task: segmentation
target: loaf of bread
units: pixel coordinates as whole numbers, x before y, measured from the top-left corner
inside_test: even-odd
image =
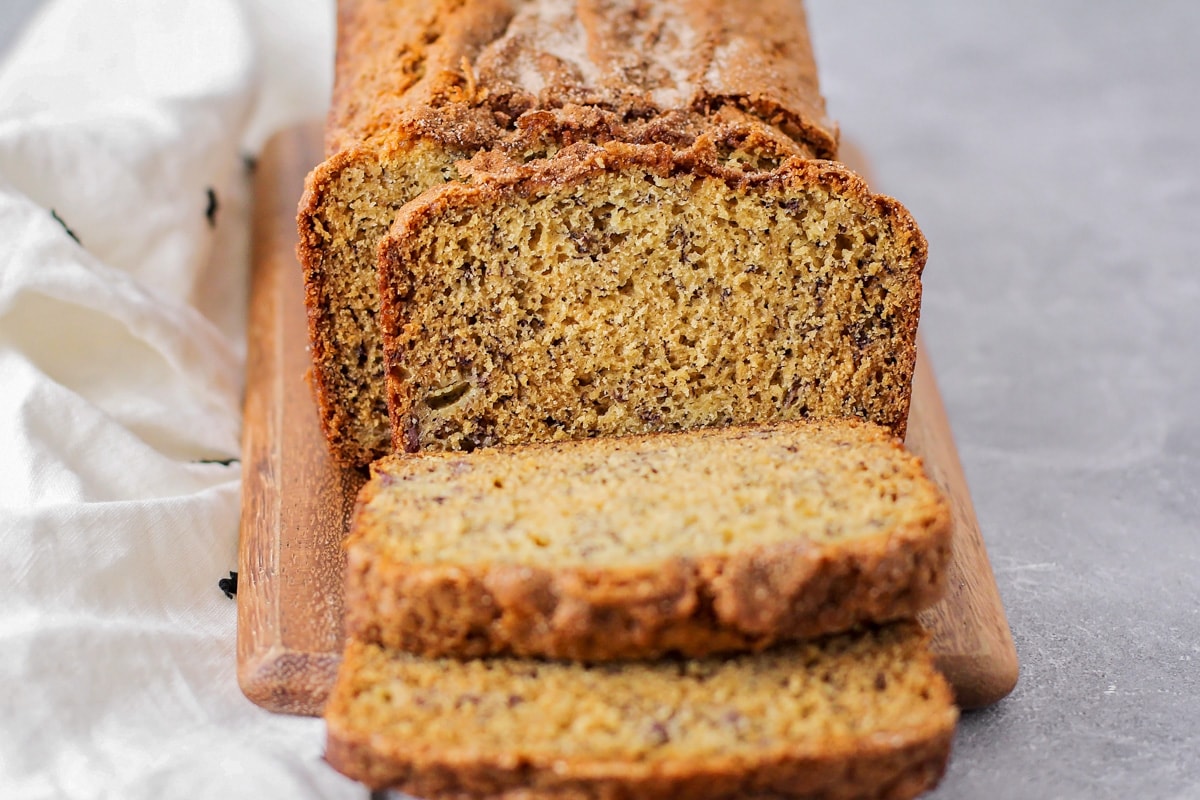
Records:
[[[349,636],[417,653],[463,657],[512,654],[596,661],[764,648],[778,641],[841,631],[860,623],[911,617],[939,598],[949,557],[949,510],[915,458],[878,426],[848,420],[720,429],[455,453],[388,457],[374,464],[372,480],[364,487],[347,547],[346,624]]]
[[[752,12],[733,0],[479,0],[341,0],[334,95],[326,136],[327,159],[310,174],[299,209],[299,256],[304,269],[315,387],[322,423],[334,457],[346,464],[364,464],[390,449],[378,309],[376,249],[400,207],[428,188],[458,177],[454,163],[483,150],[520,162],[549,155],[574,142],[660,143],[685,149],[705,134],[723,162],[750,171],[770,169],[787,157],[835,157],[837,131],[824,115],[801,0],[758,0]]]
[[[478,180],[433,188],[403,208],[381,250],[382,321],[395,448],[400,451],[469,450],[486,446],[801,418],[862,417],[904,436],[909,404],[926,244],[911,217],[895,200],[871,193],[858,177],[833,162],[794,159],[769,172],[745,173],[722,165],[703,136],[685,151],[663,145],[575,144],[547,160],[520,165],[492,156],[475,158]]]
[[[426,659],[352,641],[326,710],[328,761],[340,771],[375,788],[392,787],[422,798],[613,798],[719,800],[806,798],[912,798],[936,784],[946,766],[957,716],[947,684],[935,670],[921,630],[907,623],[725,660],[674,660],[593,666],[514,659],[459,661]]]

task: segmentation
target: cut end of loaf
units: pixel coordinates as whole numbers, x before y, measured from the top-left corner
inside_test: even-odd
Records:
[[[401,204],[450,177],[450,164],[489,151],[520,161],[544,157],[573,142],[659,143],[684,150],[706,135],[729,162],[767,170],[786,157],[837,157],[837,128],[825,115],[802,4],[794,2],[759,3],[753,14],[721,12],[707,4],[622,2],[600,8],[568,2],[511,3],[507,2],[340,2],[334,89],[326,131],[327,162],[314,171],[300,214],[300,255],[305,267],[315,379],[322,423],[336,460],[361,466],[388,450],[380,336],[376,322],[374,259],[379,236]]]
[[[922,633],[914,625],[902,624],[741,657],[719,660],[680,660],[600,666],[505,659],[461,661],[424,659],[351,642],[327,711],[329,762],[344,773],[373,787],[392,787],[420,796],[493,797],[605,797],[609,796],[723,798],[762,796],[797,798],[875,796],[907,799],[933,786],[945,768],[956,718],[949,687],[935,670]]]
[[[300,240],[296,251],[304,270],[310,343],[313,359],[312,380],[318,403],[322,426],[334,457],[345,465],[364,465],[391,450],[384,376],[383,351],[379,327],[378,244],[391,225],[400,206],[426,189],[455,178],[454,163],[461,155],[424,141],[413,143],[397,143],[386,151],[351,150],[337,153],[309,175],[299,209],[298,222]]]
[[[381,248],[384,330],[394,442],[397,451],[470,450],[485,446],[800,418],[862,417],[903,435],[908,409],[926,244],[909,215],[894,200],[871,194],[854,174],[830,162],[794,160],[767,174],[730,170],[699,147],[681,154],[665,147],[613,145],[569,147],[555,159],[496,172],[475,185],[443,187],[406,206]]]
[[[403,205],[430,188],[481,172],[464,161],[470,151],[457,150],[439,141],[409,132],[393,131],[362,146],[336,153],[309,175],[298,213],[300,241],[296,251],[304,270],[314,382],[323,428],[335,459],[345,465],[364,466],[392,449],[381,330],[378,263],[379,246]],[[477,163],[519,164],[542,159],[576,138],[663,141],[685,148],[702,139],[726,168],[752,173],[776,169],[783,160],[805,152],[798,144],[735,110],[723,110],[710,119],[679,111],[632,126],[613,122],[609,113],[575,108],[570,113],[543,111],[523,115],[519,131],[492,150],[479,154]]]

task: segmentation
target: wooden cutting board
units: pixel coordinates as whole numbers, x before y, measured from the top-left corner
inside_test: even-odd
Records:
[[[305,373],[308,363],[301,269],[293,253],[296,242],[295,212],[305,174],[321,159],[320,126],[312,125],[284,132],[267,145],[257,168],[243,447],[243,491],[238,590],[238,680],[247,697],[270,711],[319,715],[331,688],[342,650],[342,542],[364,472],[338,467],[328,458]],[[950,499],[953,524],[953,553],[947,597],[921,618],[933,632],[936,657],[964,709],[991,704],[1009,693],[1017,680],[1017,657],[941,398],[923,344],[918,353],[907,445],[924,459],[928,472]]]

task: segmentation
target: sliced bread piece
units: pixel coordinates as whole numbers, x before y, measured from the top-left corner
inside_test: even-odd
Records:
[[[327,761],[345,774],[374,788],[393,787],[422,798],[687,798],[694,800],[781,798],[911,798],[935,785],[946,766],[957,716],[949,687],[935,669],[919,627],[901,623],[887,627],[725,660],[679,660],[594,666],[515,659],[431,660],[351,641],[327,710]]]
[[[477,656],[504,653],[590,660],[648,657],[674,651],[688,655],[768,647],[772,642],[845,630],[858,623],[911,616],[939,598],[949,554],[949,510],[915,458],[882,428],[852,419],[589,440],[451,454],[396,455],[375,463],[372,480],[363,488],[349,541],[345,601],[347,632],[353,637],[427,655]]]
[[[575,145],[546,160],[517,165],[493,154],[474,159],[475,182],[432,189],[403,207],[380,251],[382,322],[395,450],[471,450],[477,447],[800,418],[859,416],[904,434],[910,398],[926,243],[909,214],[897,201],[872,193],[858,176],[831,162],[791,159],[774,170],[748,173],[725,166],[711,141],[703,137],[688,151],[660,145]]]

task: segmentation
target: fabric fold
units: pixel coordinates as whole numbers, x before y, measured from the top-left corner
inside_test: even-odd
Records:
[[[58,0],[44,6],[0,68],[0,565],[13,588],[0,616],[0,797],[22,798],[99,797],[359,797],[362,792],[321,762],[321,721],[272,715],[248,703],[236,684],[236,606],[216,586],[236,566],[241,467],[239,460],[252,167],[255,147],[280,126],[317,115],[328,100],[332,3],[297,5],[278,0]]]

